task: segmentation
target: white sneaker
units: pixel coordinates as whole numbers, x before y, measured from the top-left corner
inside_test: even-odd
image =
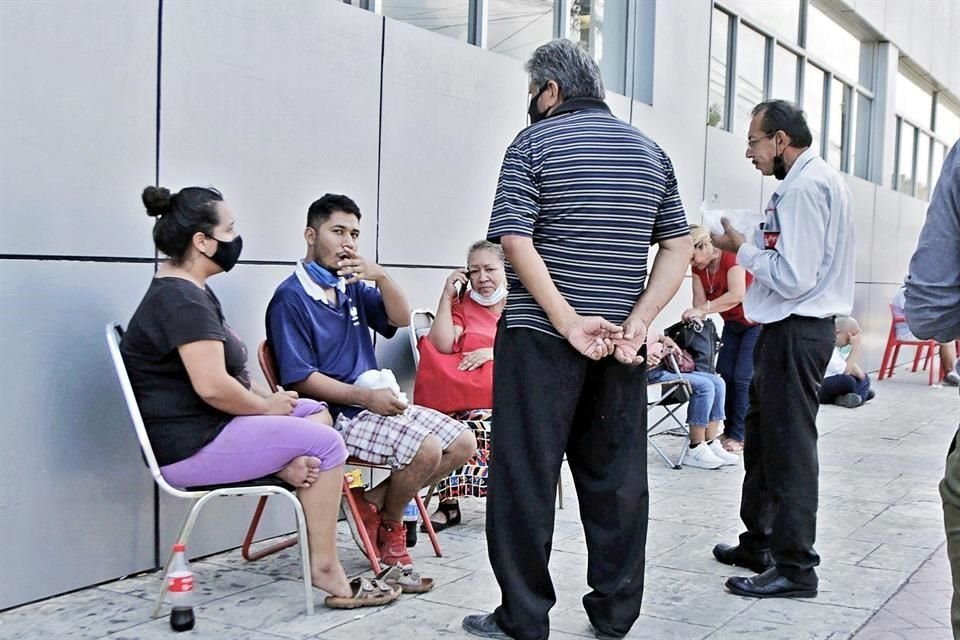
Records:
[[[724,462],[713,453],[710,448],[703,443],[691,449],[688,442],[683,460],[683,465],[688,466],[705,469],[716,469],[724,465]]]
[[[960,375],[955,371],[951,371],[944,376],[943,384],[950,386],[960,386]]]
[[[708,445],[711,452],[722,461],[724,465],[737,465],[741,459],[736,455],[724,449],[719,439],[715,439]]]

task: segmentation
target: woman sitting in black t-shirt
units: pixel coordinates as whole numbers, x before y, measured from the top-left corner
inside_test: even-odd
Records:
[[[243,241],[235,229],[234,215],[213,188],[189,187],[172,196],[167,189],[147,187],[141,196],[149,215],[157,218],[152,234],[157,248],[170,259],[162,264],[131,321],[120,347],[162,475],[169,483],[181,487],[234,483],[274,474],[296,488],[307,522],[313,585],[332,594],[324,603],[337,608],[385,604],[397,598],[401,588],[359,579],[349,582],[338,559],[335,534],[342,482],[342,467],[348,455],[341,436],[331,426],[331,417],[324,403],[298,399],[296,392],[271,392],[252,384],[246,367],[247,349],[225,322],[219,301],[205,283],[210,276],[232,269],[239,257]]]

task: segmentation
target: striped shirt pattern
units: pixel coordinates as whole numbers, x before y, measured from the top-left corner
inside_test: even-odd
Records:
[[[598,106],[556,114],[520,132],[505,153],[487,236],[494,243],[507,234],[531,237],[561,295],[581,315],[599,315],[618,325],[627,318],[646,283],[648,249],[652,243],[689,234],[672,164],[661,148],[635,128],[613,116],[598,100]],[[505,327],[533,329],[561,337],[508,263],[507,276],[510,291],[504,315]]]

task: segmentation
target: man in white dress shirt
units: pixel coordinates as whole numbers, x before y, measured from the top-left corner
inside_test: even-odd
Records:
[[[745,527],[737,546],[718,544],[713,551],[718,562],[752,568],[759,576],[729,578],[725,584],[732,593],[753,597],[813,597],[817,595],[819,557],[814,549],[818,503],[817,396],[835,341],[834,317],[851,314],[854,295],[854,235],[851,195],[844,178],[820,157],[800,108],[790,103],[776,99],[756,105],[752,113],[746,155],[763,175],[772,175],[782,181],[767,206],[765,223],[748,239],[724,222],[725,234],[711,238],[715,246],[737,254],[737,262],[754,277],[742,303],[748,319],[763,325],[755,350],[755,371],[751,384],[744,453],[745,478],[743,483],[740,515]]]

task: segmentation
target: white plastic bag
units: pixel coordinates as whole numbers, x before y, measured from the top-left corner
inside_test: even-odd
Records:
[[[737,231],[746,235],[752,234],[765,220],[765,215],[761,212],[749,209],[708,209],[708,204],[705,202],[700,206],[704,224],[712,234],[719,235],[724,233],[720,218],[726,218]]]
[[[355,380],[354,385],[361,387],[373,389],[388,388],[394,391],[404,404],[409,404],[406,394],[401,391],[394,374],[391,369],[384,369],[380,370],[372,369],[364,372]]]

